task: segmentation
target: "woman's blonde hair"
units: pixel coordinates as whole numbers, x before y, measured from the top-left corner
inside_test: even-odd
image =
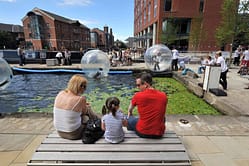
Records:
[[[78,94],[83,90],[81,89],[86,89],[87,81],[87,79],[81,75],[77,74],[73,75],[69,81],[67,86],[66,91],[69,90],[73,93],[77,95]]]

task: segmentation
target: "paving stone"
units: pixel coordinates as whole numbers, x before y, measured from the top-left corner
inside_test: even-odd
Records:
[[[33,138],[35,139],[20,153],[14,161],[14,163],[27,163],[31,158],[31,157],[35,151],[47,135],[39,135]]]
[[[249,166],[249,160],[234,160],[234,161],[237,165],[238,166]]]
[[[183,136],[182,139],[184,144],[186,148],[187,149],[191,149],[194,153],[198,154],[219,153],[221,152],[216,146],[213,142],[206,137],[204,136]]]
[[[239,166],[236,163],[224,154],[222,153],[213,153],[211,154],[200,154],[198,155],[200,159],[205,166]]]
[[[20,151],[10,151],[8,152],[0,152],[0,158],[1,164],[2,166],[6,166],[10,165],[19,154],[20,153],[22,152]]]
[[[246,136],[233,136],[232,138],[241,145],[249,150],[249,138]]]
[[[223,137],[225,136],[209,136],[208,138],[226,155],[233,159],[249,159],[249,151],[248,146],[244,146],[243,144],[238,142],[238,138],[237,140],[235,139],[231,136]],[[240,139],[242,139],[241,137]]]
[[[21,151],[25,149],[31,142],[35,136],[34,135],[26,134],[0,134],[0,151]]]

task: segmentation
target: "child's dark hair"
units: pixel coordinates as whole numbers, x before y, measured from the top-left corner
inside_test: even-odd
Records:
[[[106,110],[108,110],[108,112],[112,112],[113,117],[114,116],[116,115],[116,111],[115,106],[119,106],[120,102],[120,100],[116,97],[110,97],[106,99],[106,102],[104,106],[103,104],[102,110],[102,114],[104,115],[106,114]]]

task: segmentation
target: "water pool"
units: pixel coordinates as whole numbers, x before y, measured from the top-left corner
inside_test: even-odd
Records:
[[[58,92],[66,87],[68,81],[73,74],[42,74],[30,74],[14,75],[11,84],[4,90],[0,91],[0,113],[26,112],[52,112],[54,99]],[[130,74],[118,75],[110,75],[106,78],[98,80],[88,78],[88,84],[87,89],[84,95],[87,97],[88,102],[90,102],[94,110],[100,113],[106,98],[110,96],[110,95],[119,97],[121,101],[121,108],[126,112],[131,98],[137,90],[135,86],[135,74]],[[159,78],[154,77],[155,87],[167,93],[169,99],[168,104],[167,113],[172,114],[213,114],[211,115],[219,114],[219,112],[202,100],[188,91],[182,84],[171,78]]]
[[[0,103],[1,107],[0,112],[34,112],[39,111],[50,112],[54,101],[54,99],[58,92],[66,87],[69,80],[73,74],[24,74],[22,75],[14,75],[11,84],[4,90],[0,91]],[[92,79],[88,79],[88,86],[86,92],[86,96],[90,93],[111,93],[114,91],[118,91],[122,89],[130,89],[134,88],[134,80],[133,75],[109,75],[107,79],[96,80]]]

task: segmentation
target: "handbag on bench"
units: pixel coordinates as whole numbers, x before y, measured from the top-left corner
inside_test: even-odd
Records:
[[[101,126],[101,119],[89,119],[86,124],[86,126],[83,132],[82,141],[85,144],[93,144],[98,140],[104,135],[104,131],[102,131]]]

